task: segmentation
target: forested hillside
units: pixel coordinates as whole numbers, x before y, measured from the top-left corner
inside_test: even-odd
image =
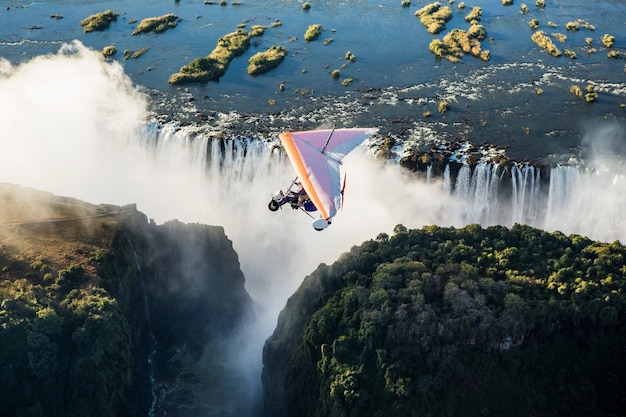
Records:
[[[252,313],[252,301],[244,289],[244,278],[235,252],[222,227],[180,223],[174,220],[158,226],[133,206],[92,205],[76,200],[0,183],[0,416],[25,417],[132,417],[152,414],[184,416],[208,415],[237,416],[248,406],[240,401],[248,388],[238,366],[226,360],[233,348],[227,343]]]
[[[391,238],[385,234],[354,248],[331,266],[321,265],[292,296],[280,316],[277,329],[266,344],[264,354],[264,381],[267,415],[275,417],[396,416],[623,416],[626,409],[626,278],[626,248],[619,243],[597,243],[579,235],[566,236],[517,225],[511,228],[468,226],[462,229],[430,227],[412,231],[399,224]]]

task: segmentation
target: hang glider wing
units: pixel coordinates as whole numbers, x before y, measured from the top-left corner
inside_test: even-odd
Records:
[[[341,160],[371,135],[378,131],[374,128],[346,128],[344,129],[332,129],[290,132],[279,134],[280,139],[304,189],[319,211],[323,219],[327,221],[336,214],[341,205],[341,195],[342,191],[340,173]]]

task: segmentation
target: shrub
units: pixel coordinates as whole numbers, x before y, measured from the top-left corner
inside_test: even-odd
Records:
[[[110,45],[103,48],[102,53],[104,56],[109,57],[115,54],[117,51],[116,47],[114,45]]]
[[[478,22],[481,20],[482,16],[482,10],[480,7],[476,6],[474,7],[473,7],[471,11],[464,19],[468,22]]]
[[[442,6],[438,1],[425,6],[415,12],[415,16],[419,18],[423,26],[425,26],[430,34],[435,34],[441,32],[445,27],[445,23],[452,18],[452,11],[450,7],[446,6]]]
[[[286,49],[280,46],[272,46],[266,51],[257,53],[249,59],[249,64],[247,70],[248,74],[253,75],[257,75],[268,71],[278,66],[284,59],[288,52]]]
[[[241,28],[236,31],[228,34],[218,40],[216,47],[209,56],[197,58],[190,63],[182,67],[179,72],[171,75],[169,79],[169,83],[174,84],[178,84],[186,82],[201,82],[205,83],[217,79],[223,75],[233,58],[240,55],[249,48],[250,42],[250,34]]]
[[[556,57],[560,56],[561,54],[560,50],[556,47],[548,36],[542,31],[538,31],[532,34],[531,39],[538,45],[552,55]]]
[[[604,34],[602,37],[602,42],[605,47],[610,48],[614,45],[615,39],[615,37],[611,35],[607,34]]]
[[[95,14],[88,17],[80,22],[80,24],[83,28],[84,32],[87,33],[94,31],[103,31],[108,28],[110,24],[114,21],[116,21],[119,14],[114,12],[108,9],[107,11]]]
[[[315,40],[321,35],[322,29],[321,25],[319,24],[313,24],[308,27],[308,28],[305,33],[304,38],[305,41],[308,42]]]
[[[574,31],[578,31],[580,28],[580,23],[578,22],[573,21],[571,22],[566,23],[566,30]]]
[[[169,14],[159,17],[147,18],[141,21],[139,25],[135,29],[132,34],[135,35],[144,33],[148,33],[152,31],[156,33],[161,33],[165,31],[170,28],[173,28],[177,26],[178,17],[173,14]]]
[[[582,91],[578,85],[572,85],[569,90],[570,92],[580,98],[584,97],[583,96]]]

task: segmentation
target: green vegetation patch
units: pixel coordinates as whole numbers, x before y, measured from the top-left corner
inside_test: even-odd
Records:
[[[464,53],[470,54],[485,61],[490,60],[490,55],[488,50],[481,50],[481,41],[486,38],[486,30],[482,25],[474,24],[466,31],[459,29],[454,29],[444,36],[443,41],[437,40],[432,41],[429,46],[430,51],[436,55],[457,63]]]
[[[160,17],[155,17],[143,19],[135,29],[132,34],[134,35],[141,34],[149,33],[150,32],[161,33],[169,29],[177,26],[178,16],[172,14],[168,14]]]
[[[577,57],[576,53],[573,51],[569,49],[564,49],[563,54],[571,59],[576,59]]]
[[[354,80],[354,78],[350,77],[348,77],[343,80],[342,81],[342,86],[346,87],[351,84]]]
[[[288,52],[288,50],[280,46],[273,46],[263,52],[259,52],[251,57],[249,60],[249,64],[247,70],[248,74],[255,76],[268,71],[278,66],[284,59]]]
[[[266,27],[261,25],[254,25],[251,27],[250,36],[252,37],[256,37],[261,36],[265,33]]]
[[[576,31],[580,30],[580,23],[577,21],[570,21],[572,22],[567,22],[565,26],[566,28],[566,30],[573,31],[575,32]]]
[[[318,39],[322,32],[322,26],[319,24],[311,24],[307,29],[304,36],[304,40],[307,42],[313,41],[317,39]]]
[[[105,57],[109,57],[115,54],[117,51],[116,47],[114,45],[110,45],[103,48],[102,53]]]
[[[86,34],[93,31],[102,31],[106,30],[113,21],[116,21],[119,14],[109,10],[103,12],[92,15],[79,22],[83,29]]]
[[[180,72],[171,75],[169,79],[169,83],[174,84],[179,84],[189,82],[195,82],[206,83],[212,80],[216,80],[224,74],[232,59],[244,53],[250,47],[250,34],[242,28],[236,31],[228,34],[218,40],[216,48],[206,57],[196,58],[190,63],[180,68]]]
[[[541,31],[537,31],[532,34],[531,39],[534,42],[543,49],[545,50],[553,56],[557,57],[561,55],[560,51],[552,41],[549,36],[544,33],[546,32]]]
[[[572,85],[569,90],[571,93],[580,98],[584,97],[581,89],[580,86],[576,85]]]
[[[124,54],[125,59],[136,59],[138,58],[147,52],[149,48],[145,47],[142,47],[135,51],[130,50],[126,50]]]
[[[602,42],[605,47],[609,48],[613,47],[615,41],[615,37],[613,35],[605,34],[602,37]]]
[[[585,94],[585,98],[586,102],[590,103],[591,102],[595,102],[598,98],[598,93],[595,91],[595,87],[592,85],[588,85],[587,88],[587,93]]]
[[[482,10],[479,6],[475,6],[465,18],[466,21],[472,23],[476,23],[480,21],[482,17]]]
[[[452,18],[452,9],[448,6],[443,6],[438,2],[434,2],[423,7],[415,12],[415,16],[419,18],[422,25],[426,27],[428,32],[435,35],[445,29],[445,23]]]
[[[453,62],[458,62],[463,55],[462,50],[455,44],[447,44],[439,39],[435,39],[429,43],[429,50],[433,53],[439,57],[447,59]]]

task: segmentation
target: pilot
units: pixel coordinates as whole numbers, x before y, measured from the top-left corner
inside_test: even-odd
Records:
[[[307,194],[299,181],[295,184],[298,186],[298,190],[294,192],[292,192],[292,199],[293,197],[291,204],[292,208],[297,209],[299,208],[309,199]]]

